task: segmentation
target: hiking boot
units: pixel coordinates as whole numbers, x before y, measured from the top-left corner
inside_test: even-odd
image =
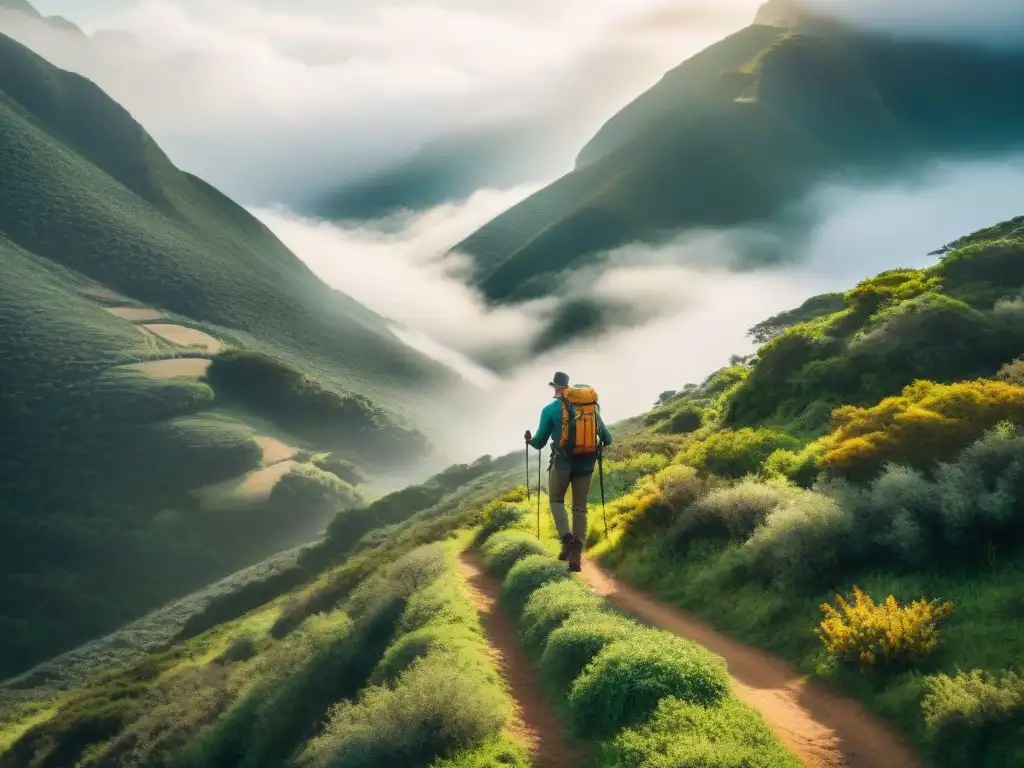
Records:
[[[581,572],[581,562],[583,543],[579,540],[574,538],[569,546],[568,562],[570,572]]]
[[[564,561],[568,560],[573,539],[573,535],[568,533],[561,538],[562,547],[558,557],[559,561]]]

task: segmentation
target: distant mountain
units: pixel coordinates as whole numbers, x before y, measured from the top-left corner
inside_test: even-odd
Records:
[[[798,0],[769,0],[760,7],[755,17],[754,24],[784,27],[789,27],[797,25],[806,20],[808,15],[806,10]]]
[[[420,464],[431,450],[416,424],[417,408],[440,390],[459,386],[457,376],[399,342],[384,319],[323,283],[260,222],[204,181],[178,170],[138,123],[88,79],[56,68],[18,43],[0,34],[0,399],[0,677],[120,623],[157,604],[285,547],[310,540],[337,510],[359,503],[355,484]]]
[[[336,221],[376,219],[401,210],[419,210],[466,198],[483,187],[506,188],[542,178],[550,164],[551,150],[542,151],[537,148],[537,136],[545,135],[544,126],[532,123],[505,125],[463,131],[432,141],[407,159],[358,181],[347,184],[315,201],[310,210],[313,215]]]
[[[5,10],[35,17],[41,19],[42,15],[33,5],[26,0],[0,0],[0,10]]]
[[[56,29],[67,32],[83,36],[87,35],[82,29],[72,22],[65,18],[60,16],[50,16],[44,18],[45,23]]]
[[[35,7],[25,0],[0,0],[0,11],[9,11],[35,19],[55,29],[84,36],[86,35],[79,27],[64,17],[58,16],[52,16],[44,17]]]
[[[478,285],[492,302],[540,296],[550,291],[551,275],[590,263],[596,253],[634,242],[656,243],[691,228],[718,228],[772,220],[821,182],[846,178],[889,178],[941,157],[991,156],[1024,143],[1024,54],[949,43],[917,42],[861,32],[819,20],[792,29],[756,23],[687,60],[612,118],[582,150],[573,171],[485,225],[455,248],[474,257]],[[774,19],[791,5],[774,2],[761,16]]]

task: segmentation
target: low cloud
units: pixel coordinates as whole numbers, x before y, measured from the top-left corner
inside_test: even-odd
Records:
[[[483,453],[501,454],[516,447],[523,429],[532,428],[547,395],[546,383],[554,370],[568,370],[575,380],[597,386],[610,421],[647,411],[661,391],[700,381],[735,355],[754,350],[746,332],[752,325],[817,293],[848,289],[861,279],[895,266],[924,266],[936,260],[928,253],[967,233],[1024,212],[1024,158],[1008,158],[997,162],[936,165],[916,178],[876,188],[827,187],[819,190],[805,203],[818,222],[801,241],[790,244],[794,256],[781,265],[736,271],[744,250],[758,237],[758,231],[708,232],[682,237],[661,247],[636,245],[604,255],[603,268],[567,284],[565,297],[592,297],[633,312],[633,324],[539,355],[523,355],[558,301],[490,308],[466,282],[465,264],[443,260],[445,250],[497,211],[516,201],[531,190],[483,191],[462,203],[355,229],[294,217],[281,210],[255,212],[322,278],[393,320],[408,344],[452,366],[481,388],[478,402],[441,403],[429,417],[452,460],[469,460]],[[489,358],[517,361],[498,375],[486,365]]]
[[[468,259],[447,256],[451,247],[498,214],[536,190],[533,186],[504,191],[482,190],[461,203],[442,206],[420,213],[407,213],[360,225],[342,225],[295,215],[282,207],[252,210],[324,281],[394,322],[398,326],[430,337],[433,341],[472,359],[485,359],[498,348],[504,356],[524,354],[541,327],[544,311],[550,309],[551,302],[540,301],[523,306],[490,308],[468,282],[471,266]]]

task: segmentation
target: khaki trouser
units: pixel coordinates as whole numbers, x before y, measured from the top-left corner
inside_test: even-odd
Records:
[[[586,540],[588,523],[587,516],[587,502],[593,473],[572,475],[570,466],[565,462],[556,460],[549,465],[548,476],[548,487],[551,512],[560,538],[571,532],[564,498],[570,486],[572,490],[572,506],[573,514],[571,534],[582,543]]]

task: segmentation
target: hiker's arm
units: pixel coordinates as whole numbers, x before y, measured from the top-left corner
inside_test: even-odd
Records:
[[[602,444],[607,446],[613,444],[612,434],[602,419],[599,419],[599,431]]]
[[[529,443],[532,448],[539,450],[543,448],[549,439],[551,435],[553,427],[549,412],[545,409],[541,414],[539,426]]]

